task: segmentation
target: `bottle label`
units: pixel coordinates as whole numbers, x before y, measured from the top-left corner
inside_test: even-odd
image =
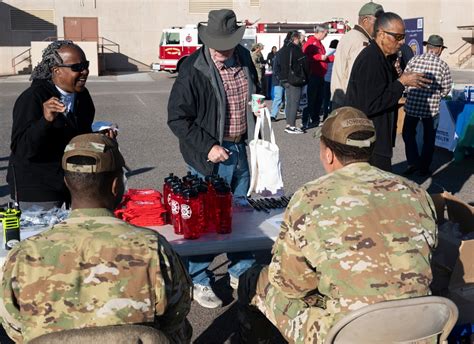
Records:
[[[178,215],[180,212],[180,208],[179,204],[176,200],[172,200],[171,203],[171,210],[173,215]]]
[[[190,206],[186,204],[183,204],[181,207],[181,215],[182,219],[187,220],[191,218],[192,214],[192,210]]]

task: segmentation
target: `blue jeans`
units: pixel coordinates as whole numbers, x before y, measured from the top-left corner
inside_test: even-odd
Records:
[[[236,143],[224,141],[221,146],[228,149],[230,154],[229,159],[217,165],[217,172],[231,187],[234,197],[245,197],[250,185],[250,175],[246,151],[245,143]],[[207,255],[187,257],[183,257],[184,264],[186,266],[194,284],[210,286],[212,275],[208,268],[216,255]],[[228,269],[229,274],[237,278],[255,263],[255,258],[251,252],[240,252],[236,253],[228,253],[227,256],[231,263]],[[201,177],[205,177],[195,170],[192,166],[188,166],[189,170]]]
[[[275,85],[273,88],[274,92],[274,97],[272,102],[271,115],[272,118],[276,118],[278,117],[279,109],[283,101],[284,91],[284,87],[279,85]]]
[[[308,126],[311,120],[314,125],[318,125],[320,121],[320,114],[323,101],[324,93],[324,78],[319,76],[311,75],[308,82],[307,91],[307,107],[303,110],[302,123],[304,126]]]

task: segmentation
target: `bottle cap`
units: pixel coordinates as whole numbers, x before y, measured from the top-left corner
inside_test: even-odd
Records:
[[[185,189],[183,192],[183,197],[187,199],[194,198],[196,198],[198,196],[198,192],[194,189]]]
[[[175,185],[177,186],[173,187],[173,193],[176,194],[182,194],[183,190],[183,189],[181,185]]]
[[[165,179],[164,177],[164,182],[167,183],[171,183],[174,179],[174,174],[172,173],[170,173],[169,176],[168,175]]]

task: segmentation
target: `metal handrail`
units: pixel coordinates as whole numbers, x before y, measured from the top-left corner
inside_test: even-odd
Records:
[[[452,52],[448,53],[451,55],[454,55],[455,54],[465,46],[468,44],[471,44],[468,42],[464,42],[462,45]]]
[[[472,47],[470,46],[468,46],[465,50],[458,54],[458,63],[457,61],[458,66],[460,66],[465,62],[472,56],[474,55],[472,52]],[[467,52],[469,52],[469,54],[465,54]],[[463,56],[464,53],[465,55]]]
[[[12,58],[12,63],[13,73],[16,74],[16,66],[25,61],[29,60],[31,64],[31,48],[29,48]],[[20,57],[26,53],[28,53],[29,54],[25,57],[23,57],[21,61],[17,62],[16,59]]]

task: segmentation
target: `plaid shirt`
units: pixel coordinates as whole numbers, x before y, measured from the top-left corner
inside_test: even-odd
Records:
[[[221,77],[226,95],[227,104],[224,128],[224,137],[236,137],[245,134],[247,130],[247,120],[246,115],[248,99],[248,83],[247,78],[238,58],[237,55],[234,55],[235,62],[233,66],[228,67],[223,63],[218,61],[214,61]]]
[[[405,71],[425,73],[425,77],[432,80],[432,84],[426,88],[420,88],[408,87],[405,108],[406,115],[424,118],[437,116],[439,112],[439,106],[441,98],[446,96],[450,91],[452,87],[452,80],[449,68],[446,62],[442,61],[437,55],[429,52],[413,57],[408,63]]]

